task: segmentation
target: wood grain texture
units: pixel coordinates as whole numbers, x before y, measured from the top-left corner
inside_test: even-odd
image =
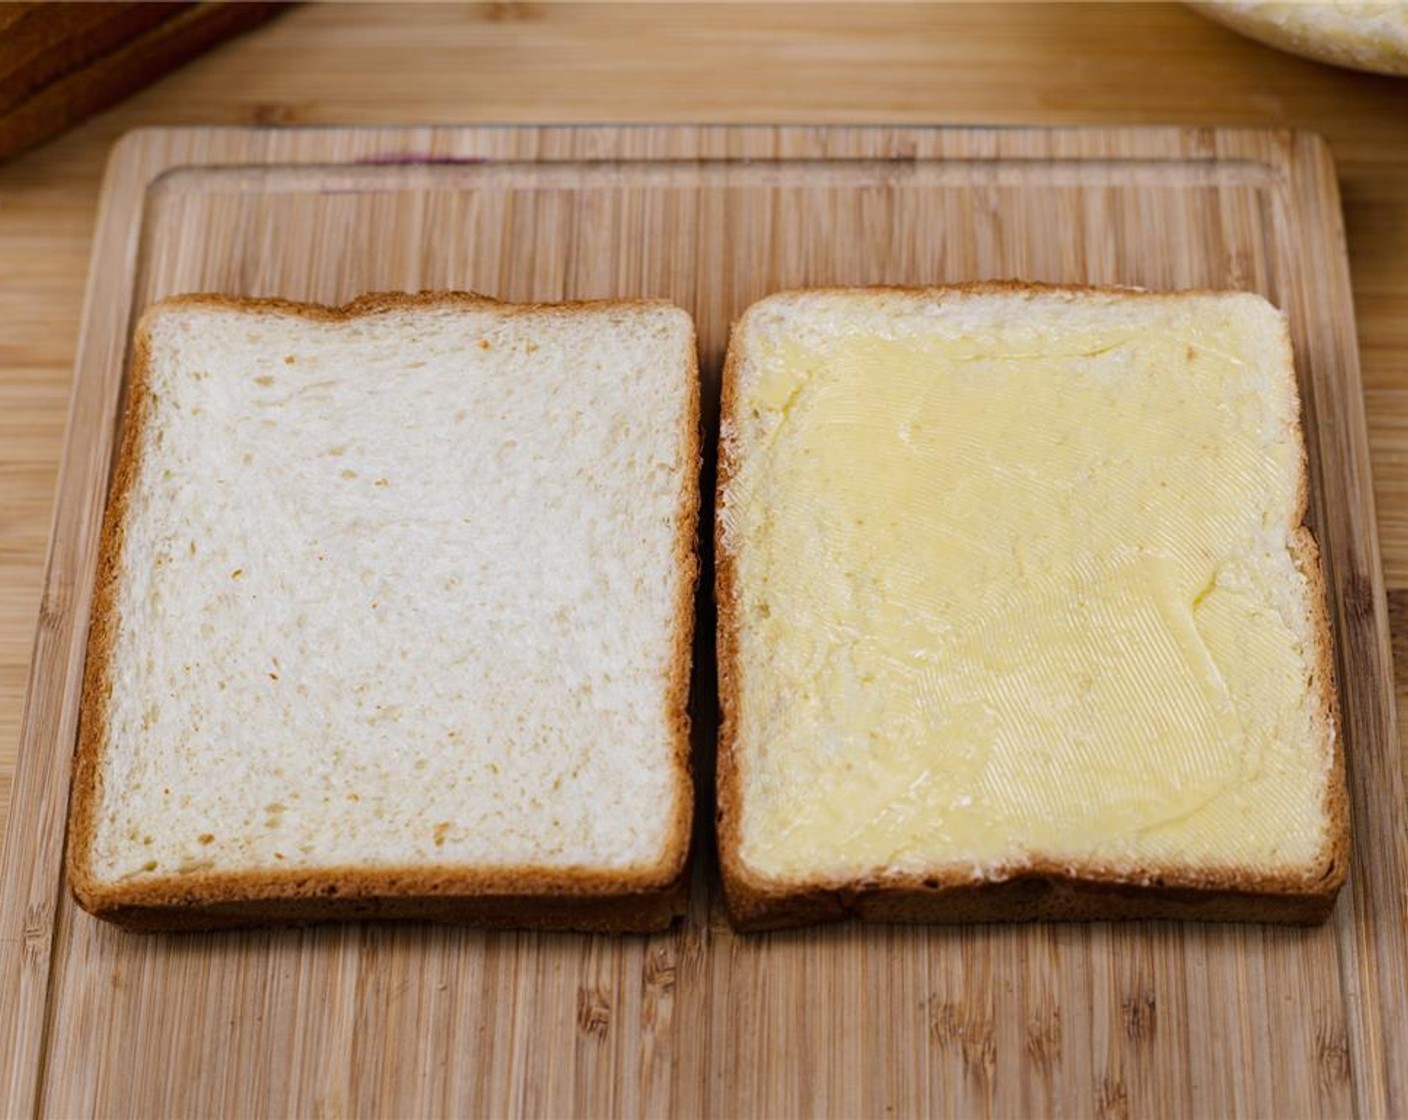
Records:
[[[95,9],[114,9],[104,21],[101,10],[88,14],[81,6],[49,5],[22,13],[20,24],[7,39],[7,45],[17,49],[14,70],[8,73],[0,62],[0,161],[20,153],[147,84],[212,45],[266,21],[282,9],[281,3],[244,2],[236,4],[202,3],[169,6],[161,4],[95,5]],[[36,19],[52,41],[33,44],[13,42]]]
[[[0,3],[0,116],[57,79],[78,70],[181,11],[178,4],[97,2],[85,4]]]
[[[926,1114],[1396,1114],[1408,1107],[1405,983],[1403,799],[1363,407],[1334,172],[1322,143],[1295,134],[1188,130],[630,129],[597,128],[139,132],[118,146],[105,184],[0,902],[7,1115],[146,1114],[825,1115]],[[1315,482],[1311,511],[1333,592],[1355,824],[1355,870],[1331,924],[1319,930],[1131,925],[819,930],[740,938],[726,928],[705,842],[687,922],[667,935],[625,939],[362,926],[234,935],[132,937],[87,918],[60,891],[57,871],[94,550],[131,321],[151,299],[193,289],[338,302],[367,289],[462,286],[512,300],[644,295],[672,298],[696,314],[709,416],[729,320],[753,299],[779,287],[867,282],[922,283],[997,276],[1054,281],[1255,288],[1291,311]]]

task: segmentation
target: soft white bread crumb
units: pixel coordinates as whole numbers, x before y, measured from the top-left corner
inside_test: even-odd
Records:
[[[593,871],[664,882],[681,867],[689,810],[684,717],[697,476],[694,332],[688,315],[663,303],[520,307],[467,298],[391,299],[344,318],[267,305],[177,299],[148,311],[138,444],[117,538],[121,558],[111,591],[103,694],[89,697],[85,718],[100,725],[80,898],[158,881],[197,883],[202,875],[386,868]]]

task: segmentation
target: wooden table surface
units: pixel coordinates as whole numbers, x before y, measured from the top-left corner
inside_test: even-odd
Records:
[[[0,169],[0,824],[8,804],[101,173],[110,146],[124,131],[141,125],[607,121],[988,124],[1174,123],[1296,127],[1326,135],[1338,160],[1353,275],[1383,552],[1396,645],[1408,642],[1408,81],[1362,75],[1301,61],[1242,39],[1175,5],[566,5],[498,3],[473,6],[306,6],[216,51],[66,136]]]

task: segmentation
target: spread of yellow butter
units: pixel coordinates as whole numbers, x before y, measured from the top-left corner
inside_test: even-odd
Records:
[[[1288,350],[1268,304],[1124,300],[1116,323],[1061,303],[996,326],[925,305],[878,333],[872,316],[837,300],[834,318],[808,330],[765,320],[750,332],[729,430],[735,470],[722,498],[724,545],[734,559],[739,673],[736,716],[742,757],[741,858],[759,875],[869,875],[957,866],[984,877],[1040,859],[1131,868],[1296,866],[1313,859],[1323,846],[1328,752],[1316,714],[1309,587],[1289,547],[1297,517],[1301,449]]]

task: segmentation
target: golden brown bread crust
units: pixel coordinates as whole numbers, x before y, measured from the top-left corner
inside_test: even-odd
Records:
[[[383,893],[362,897],[329,897],[324,894],[257,899],[203,900],[180,906],[169,899],[157,905],[115,903],[97,916],[133,932],[189,931],[311,924],[341,920],[417,920],[500,929],[525,929],[603,933],[646,933],[666,930],[685,909],[687,888],[683,879],[669,890],[646,890],[618,896],[586,895],[580,897],[535,893],[446,896]]]
[[[675,561],[684,575],[674,618],[674,671],[666,701],[674,729],[677,812],[660,863],[624,873],[531,867],[497,869],[405,867],[198,873],[155,877],[110,886],[97,880],[91,869],[106,722],[127,511],[152,404],[147,388],[151,344],[146,317],[159,307],[207,306],[336,322],[381,312],[435,306],[483,307],[512,315],[673,306],[653,300],[594,301],[554,304],[510,304],[469,292],[369,293],[341,307],[204,294],[175,296],[149,308],[135,334],[121,444],[104,519],[90,627],[71,792],[67,863],[69,886],[78,904],[93,915],[134,930],[188,930],[276,924],[300,924],[348,918],[414,918],[507,928],[576,929],[598,932],[647,932],[666,928],[685,908],[693,802],[688,705],[698,561],[700,427],[697,346],[691,333],[685,424],[680,434],[684,476],[677,518]]]
[[[797,882],[768,879],[755,873],[741,858],[740,820],[742,796],[738,735],[740,677],[734,559],[726,546],[722,527],[726,490],[736,468],[735,451],[726,433],[735,416],[740,355],[735,324],[722,373],[720,446],[715,507],[715,584],[718,618],[719,728],[716,817],[721,871],[730,923],[738,930],[762,930],[850,918],[890,922],[973,922],[1030,920],[1180,919],[1314,924],[1327,919],[1347,872],[1349,855],[1348,793],[1324,579],[1314,538],[1304,523],[1308,499],[1308,467],[1302,426],[1297,419],[1294,432],[1300,449],[1300,476],[1292,546],[1295,562],[1309,584],[1315,647],[1311,687],[1332,749],[1326,793],[1327,844],[1319,862],[1303,876],[1269,874],[1253,869],[1146,868],[1138,880],[1109,866],[1080,867],[1040,860],[1001,880],[975,880],[959,870],[895,874],[866,880]],[[1180,293],[997,281],[928,288],[872,287],[830,291],[934,297],[979,294],[1098,294],[1134,298],[1221,293],[1184,291]]]

